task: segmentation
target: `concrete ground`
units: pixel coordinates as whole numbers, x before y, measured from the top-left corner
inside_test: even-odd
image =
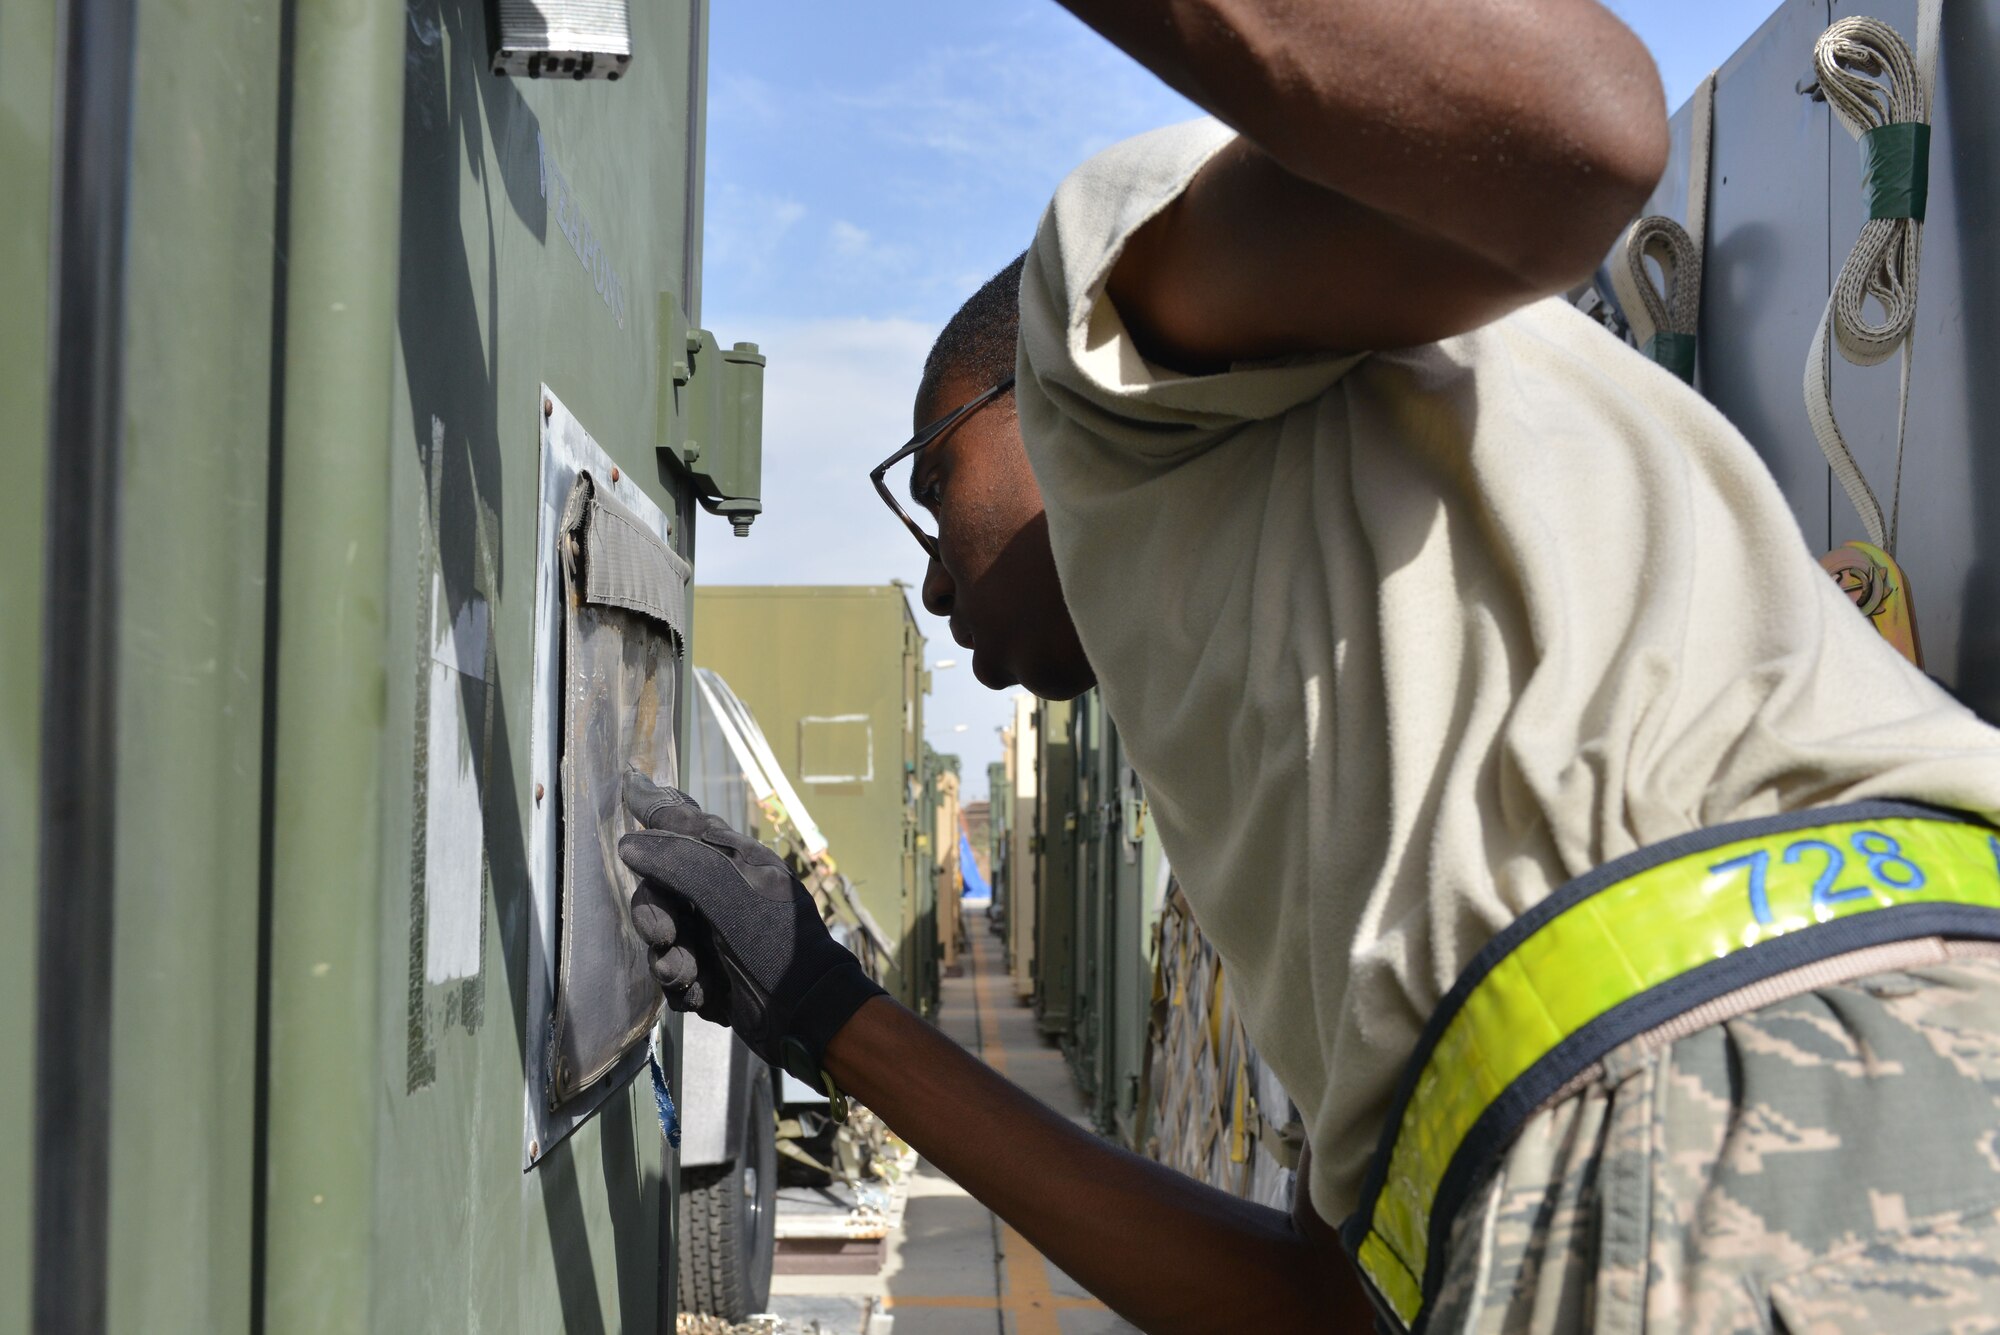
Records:
[[[819,1329],[822,1335],[1136,1335],[1136,1330],[1092,1298],[1014,1231],[927,1163],[921,1163],[912,1183],[902,1228],[890,1238],[882,1271],[873,1276],[774,1276],[772,1306],[788,1335]],[[1037,1034],[1032,1010],[1016,998],[1005,971],[1001,944],[990,934],[983,910],[968,914],[971,948],[964,977],[944,979],[939,1023],[943,1031],[1032,1094],[1081,1124],[1087,1119],[1061,1053]]]

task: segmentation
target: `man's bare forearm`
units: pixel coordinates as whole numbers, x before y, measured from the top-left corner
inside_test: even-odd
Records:
[[[1485,256],[1536,285],[1562,285],[1595,262],[1603,243],[1648,193],[1665,165],[1666,130],[1659,78],[1641,42],[1595,0],[1161,0],[1061,0],[1067,8],[1179,90],[1237,129],[1290,172]],[[1550,228],[1550,199],[1560,200],[1572,227]]]
[[[1056,1265],[1142,1329],[1157,1333],[1238,1330],[1368,1330],[1370,1318],[1343,1260],[1320,1238],[1308,1238],[1282,1213],[1231,1197],[1116,1147],[1066,1120],[1020,1090],[908,1010],[878,998],[859,1010],[827,1049],[827,1067],[838,1082],[922,1154],[1020,1232]]]

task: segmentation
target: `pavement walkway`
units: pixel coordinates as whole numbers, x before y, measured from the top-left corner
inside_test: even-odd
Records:
[[[1020,1235],[929,1164],[921,1161],[910,1189],[902,1229],[890,1238],[883,1270],[875,1276],[774,1276],[772,1306],[788,1333],[818,1329],[824,1335],[1137,1335],[1136,1331],[1049,1262]],[[1001,943],[988,930],[983,909],[968,913],[969,951],[965,976],[943,980],[939,1027],[1020,1086],[1080,1124],[1088,1120],[1060,1050],[1041,1039],[1031,1008],[1015,996],[1005,969]]]

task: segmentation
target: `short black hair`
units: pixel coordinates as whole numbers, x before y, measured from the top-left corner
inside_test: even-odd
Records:
[[[1014,374],[1019,331],[1019,292],[1026,256],[1025,251],[983,284],[961,307],[940,332],[926,360],[918,391],[919,404],[932,401],[946,374],[961,373],[984,389]]]

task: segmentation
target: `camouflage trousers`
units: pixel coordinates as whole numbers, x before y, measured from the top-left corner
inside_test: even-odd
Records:
[[[1534,1114],[1454,1225],[1445,1282],[1430,1311],[1429,1332],[1562,1332],[1835,1335],[2000,1332],[2000,959],[1950,956],[1932,941],[1938,963],[1906,966],[1806,992],[1666,1041],[1636,1040],[1613,1053],[1585,1087]]]

